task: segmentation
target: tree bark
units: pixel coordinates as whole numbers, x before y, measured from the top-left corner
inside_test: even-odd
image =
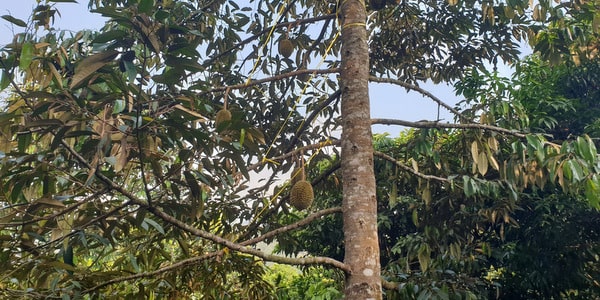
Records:
[[[340,15],[342,27],[341,69],[342,101],[341,108],[343,127],[341,143],[342,150],[341,161],[343,181],[343,210],[345,253],[344,261],[352,271],[346,276],[345,291],[345,299],[382,299],[382,292],[380,276],[380,259],[377,228],[377,207],[373,159],[373,150],[368,89],[369,67],[369,57],[366,27],[366,10],[364,0],[341,0]]]

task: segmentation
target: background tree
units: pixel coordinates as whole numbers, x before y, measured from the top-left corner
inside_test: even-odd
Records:
[[[6,15],[3,19],[24,30],[2,49],[0,89],[8,91],[5,110],[0,114],[1,141],[0,198],[2,204],[2,294],[25,298],[70,298],[102,296],[108,298],[232,298],[255,299],[274,297],[273,284],[265,279],[264,260],[293,265],[323,265],[345,271],[347,298],[381,297],[376,239],[385,242],[381,248],[396,255],[382,272],[386,279],[400,283],[405,271],[437,276],[444,284],[427,290],[428,295],[458,292],[472,298],[474,282],[468,280],[484,268],[476,266],[490,250],[488,243],[468,238],[479,233],[480,224],[490,224],[501,237],[521,191],[556,181],[567,193],[584,193],[592,204],[599,203],[595,148],[588,138],[578,138],[557,146],[540,136],[517,133],[519,118],[500,99],[485,100],[483,89],[473,89],[470,111],[460,112],[432,96],[436,102],[458,115],[459,124],[394,120],[370,120],[375,123],[423,127],[396,155],[393,147],[375,155],[392,163],[396,181],[377,186],[379,192],[390,190],[390,199],[377,197],[373,180],[366,75],[374,82],[388,82],[426,94],[417,84],[424,80],[442,81],[455,79],[468,70],[485,69],[485,63],[517,59],[516,43],[525,37],[532,37],[541,26],[530,26],[526,11],[529,3],[493,3],[473,1],[405,1],[381,7],[359,1],[332,2],[322,1],[255,1],[243,4],[235,1],[92,0],[89,7],[109,20],[99,32],[56,32],[51,24],[58,11],[49,0],[35,8],[30,23]],[[292,258],[263,252],[254,245],[342,211],[344,220],[344,261],[324,256]],[[326,181],[344,186],[342,208],[318,203],[307,213],[288,206],[289,185],[279,186],[297,162],[325,166],[341,145],[342,176],[334,175],[335,164],[309,176],[318,195],[337,192]],[[390,214],[388,219],[405,220],[402,226],[424,228],[427,236],[398,241],[386,231],[377,238],[375,206],[398,205],[398,199],[415,205]],[[467,276],[445,273],[455,261],[437,258],[437,254],[450,252],[455,258],[479,251]],[[462,219],[431,218],[447,208],[466,210]],[[389,294],[410,292],[404,285],[383,281]],[[342,140],[338,141],[335,133],[343,126]],[[410,212],[413,224],[404,218]]]
[[[510,167],[510,159],[484,161],[479,158],[480,144],[471,142],[473,134],[465,131],[430,129],[406,130],[398,139],[379,134],[375,139],[375,166],[379,198],[378,215],[382,266],[387,279],[401,282],[400,298],[463,298],[542,299],[567,297],[585,299],[598,294],[599,288],[594,279],[598,277],[597,263],[598,245],[597,210],[591,207],[594,198],[585,193],[568,193],[560,185],[561,175],[578,172],[579,166],[564,164],[557,184],[546,183],[545,173],[538,170],[523,170],[523,177],[511,178],[495,171],[493,164],[507,162]],[[495,73],[476,71],[457,84],[457,90],[467,97],[463,116],[479,117],[481,121],[529,132],[544,133],[551,142],[565,143],[595,153],[592,127],[581,123],[595,124],[597,115],[587,114],[595,105],[583,105],[596,90],[594,67],[590,64],[578,66],[571,64],[554,67],[533,56],[518,65],[512,79],[500,77]],[[331,216],[280,239],[280,251],[293,254],[301,248],[313,254],[340,257],[343,247],[334,237],[339,236],[339,218]],[[480,132],[491,147],[486,150],[501,157],[513,152],[514,148],[531,151],[517,139],[511,142]],[[317,196],[317,205],[332,206],[340,201],[338,175],[323,183],[326,187]],[[460,177],[473,195],[465,197],[466,190],[454,189],[444,180]],[[340,167],[334,157],[316,166],[313,177],[325,170]],[[527,188],[519,188],[511,183],[511,179],[526,182]],[[424,127],[434,125],[418,121],[412,125]],[[586,132],[591,133],[587,139],[576,138]],[[566,132],[558,128],[574,128]],[[476,162],[472,166],[464,161]]]

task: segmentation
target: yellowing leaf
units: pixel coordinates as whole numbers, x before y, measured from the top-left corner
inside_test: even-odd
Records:
[[[35,203],[44,204],[50,206],[61,207],[65,207],[65,205],[61,202],[57,200],[51,198],[43,197],[44,198],[39,198],[39,199],[35,201]]]
[[[419,170],[419,167],[417,162],[415,162],[417,161],[411,158],[410,160],[412,165],[413,170],[416,172],[420,171]]]
[[[194,111],[187,108],[180,104],[176,104],[178,105],[174,105],[173,108],[177,109],[183,112],[196,118],[198,118],[194,121],[197,121],[206,122],[208,119],[202,115]]]
[[[483,176],[487,173],[488,167],[488,160],[486,155],[484,152],[480,152],[478,156],[477,163],[478,172]]]
[[[478,145],[477,141],[473,141],[471,145],[471,155],[474,162],[477,162],[477,159],[479,154]]]
[[[110,50],[105,52],[99,53],[88,57],[79,62],[75,68],[75,73],[73,76],[70,86],[71,89],[79,85],[88,77],[93,74],[99,69],[114,59],[118,55],[118,51],[114,50]]]

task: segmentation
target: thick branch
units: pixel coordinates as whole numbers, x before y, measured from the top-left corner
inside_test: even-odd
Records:
[[[232,242],[219,236],[199,229],[191,226],[179,220],[157,208],[150,206],[142,200],[138,198],[133,194],[111,180],[100,172],[96,171],[95,175],[110,188],[117,191],[130,200],[130,202],[145,208],[154,215],[162,220],[196,236],[206,239],[236,251],[253,255],[266,260],[284,264],[299,265],[324,264],[333,266],[349,273],[350,269],[346,264],[328,257],[316,257],[296,258],[284,257],[265,253],[258,250],[246,247],[238,243]],[[78,153],[65,142],[62,142],[63,146],[67,148],[77,159],[77,160],[88,168],[92,166]]]
[[[153,271],[140,273],[136,274],[112,279],[104,282],[84,291],[83,294],[90,293],[109,285],[142,278],[153,277],[163,273],[180,269],[197,263],[216,256],[220,256],[224,254],[225,250],[220,250],[203,255],[186,259],[180,261]],[[239,243],[244,246],[255,244],[273,236],[305,226],[314,220],[318,218],[329,214],[341,212],[341,207],[335,207],[333,208],[325,209],[311,215],[298,222],[279,228],[256,238]]]
[[[312,257],[298,258],[284,257],[265,253],[261,251],[247,247],[241,244],[232,242],[217,235],[198,229],[178,220],[172,216],[155,207],[147,207],[147,210],[160,219],[196,236],[209,240],[236,251],[249,254],[261,258],[265,260],[284,264],[297,265],[327,264],[340,269],[348,273],[350,272],[350,268],[344,263],[328,257]]]

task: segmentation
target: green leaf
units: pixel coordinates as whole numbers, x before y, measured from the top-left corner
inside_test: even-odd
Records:
[[[154,0],[140,0],[138,7],[139,12],[148,14],[152,9],[154,6]]]
[[[33,60],[35,47],[34,47],[33,43],[23,43],[19,63],[19,68],[23,70],[28,68]]]
[[[579,136],[574,144],[576,152],[577,152],[584,160],[590,164],[594,164],[595,159],[596,161],[597,153],[596,148],[593,142],[588,136],[583,137]]]
[[[418,252],[418,259],[421,269],[422,272],[426,272],[429,269],[431,257],[430,256],[431,252],[428,245],[426,244],[422,244],[419,249]]]
[[[2,18],[12,23],[17,26],[22,27],[27,27],[27,24],[22,20],[9,15],[3,15]]]
[[[0,91],[4,90],[6,88],[10,85],[10,78],[8,74],[5,70],[1,70],[3,71],[0,74]]]
[[[584,177],[584,174],[583,170],[580,165],[576,161],[572,160],[567,160],[563,165],[563,171],[567,179],[573,182],[577,182],[581,181]]]
[[[151,226],[156,229],[156,230],[162,234],[165,234],[165,232],[162,226],[155,221],[151,219],[147,218],[146,217],[143,221],[142,226],[144,227],[143,223],[144,224],[145,223]],[[147,229],[147,225],[145,228]]]
[[[600,209],[600,183],[597,176],[595,175],[587,179],[585,185],[585,192],[586,198],[591,206],[597,209]]]
[[[113,107],[113,112],[111,113],[116,114],[121,113],[125,108],[126,107],[126,103],[125,100],[119,99],[117,100],[115,100]]]
[[[92,43],[96,43],[101,44],[106,43],[110,41],[122,39],[129,34],[125,31],[121,30],[113,30],[111,31],[105,32],[98,35],[92,42]]]
[[[165,60],[165,64],[168,66],[175,68],[173,69],[178,69],[182,68],[187,70],[192,71],[200,72],[204,70],[204,67],[197,62],[196,60],[192,59],[180,58],[182,57],[167,56]]]

